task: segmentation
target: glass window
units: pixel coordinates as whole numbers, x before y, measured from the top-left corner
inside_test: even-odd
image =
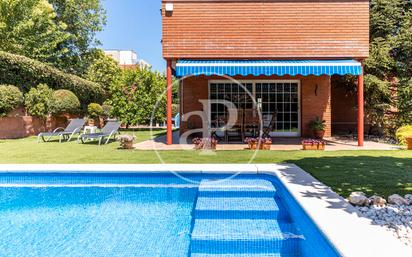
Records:
[[[274,132],[294,132],[298,133],[299,127],[299,87],[297,83],[288,83],[284,82],[280,83],[274,82],[268,83],[257,82],[255,83],[245,83],[241,85],[234,83],[210,83],[210,95],[211,99],[216,99],[230,101],[239,109],[243,110],[254,109],[254,100],[259,101],[261,107],[262,115],[270,115],[277,111],[277,120]],[[226,107],[222,104],[212,104],[211,109],[211,118],[215,120],[227,116],[227,112]]]

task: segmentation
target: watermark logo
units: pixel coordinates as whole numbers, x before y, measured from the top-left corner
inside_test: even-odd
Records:
[[[224,98],[222,99],[197,99],[202,107],[202,110],[185,111],[185,113],[180,114],[181,123],[184,127],[183,134],[178,131],[174,131],[174,141],[170,149],[174,150],[193,151],[195,147],[192,143],[192,139],[196,138],[206,144],[206,147],[202,147],[195,152],[199,155],[207,155],[211,157],[210,162],[213,162],[213,156],[219,155],[219,152],[213,151],[209,145],[215,143],[233,145],[231,142],[227,142],[227,137],[221,136],[236,130],[240,133],[244,133],[246,116],[245,110],[238,107],[233,101]],[[251,104],[255,120],[257,119],[256,125],[258,131],[254,131],[257,137],[261,137],[263,133],[263,122],[261,109],[252,92],[242,83],[231,77],[222,75],[221,78],[228,81],[226,84],[238,86],[247,98],[242,101],[248,100]],[[150,121],[151,125],[150,134],[152,138],[156,137],[153,129],[156,121],[155,116],[156,110],[163,105],[167,92],[166,88],[162,95],[159,96],[153,109]],[[162,156],[164,152],[163,150],[168,150],[168,146],[163,145],[166,142],[160,142],[155,139],[152,142],[152,146],[151,150],[154,150],[160,162],[164,164],[165,162]],[[223,112],[223,119],[216,115],[212,120],[211,106],[218,106]],[[251,156],[245,163],[251,164],[257,156],[260,147],[257,148],[251,152]],[[184,91],[184,81],[195,75],[190,75],[174,81],[173,86],[183,85]],[[194,181],[177,173],[172,172],[177,176],[191,183],[198,183],[198,181]],[[196,126],[191,127],[187,126],[194,117],[198,121]],[[226,179],[230,179],[242,173],[230,174]],[[241,134],[238,138],[244,138],[244,134]],[[245,144],[239,141],[234,144]],[[178,140],[175,139],[178,134]]]

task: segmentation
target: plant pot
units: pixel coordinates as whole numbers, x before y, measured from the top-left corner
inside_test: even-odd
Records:
[[[256,150],[257,148],[257,143],[253,142],[254,143],[249,143],[249,149],[252,150]]]
[[[125,149],[132,149],[134,148],[133,144],[134,146],[134,142],[132,141],[128,141],[126,142],[122,142],[122,148]]]
[[[408,150],[412,150],[412,137],[407,137],[406,140],[407,144],[407,148]]]
[[[273,144],[266,143],[262,143],[260,144],[256,142],[257,143],[249,143],[248,146],[249,144],[249,149],[252,150],[257,150],[259,146],[259,150],[271,150],[271,145]]]
[[[318,139],[323,139],[325,134],[325,131],[323,130],[314,130],[313,133],[315,138]]]
[[[314,144],[302,144],[303,148],[303,150],[325,150],[325,144],[323,143],[324,144],[318,143]]]
[[[120,140],[120,145],[122,149],[134,149],[134,147],[135,137],[130,135],[123,135],[118,138],[119,142]]]
[[[199,144],[194,144],[194,149],[197,150],[201,150],[203,147],[203,143],[197,143]]]
[[[93,119],[88,119],[88,126],[95,126],[95,120]]]
[[[261,144],[261,149],[264,150],[271,150],[271,145],[273,145],[268,143],[265,143]]]
[[[203,142],[199,143],[195,144],[195,145],[194,149],[197,150],[216,150],[217,148],[217,143],[212,143]]]

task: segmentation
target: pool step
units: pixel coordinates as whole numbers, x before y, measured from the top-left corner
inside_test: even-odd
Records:
[[[199,191],[198,193],[199,197],[270,197],[274,197],[276,193],[276,189],[270,181],[259,179],[231,179],[227,180],[202,180],[199,186]]]
[[[279,208],[274,198],[265,197],[260,198],[254,197],[220,197],[216,198],[212,197],[198,197],[194,215],[196,219],[266,219],[264,218],[273,219],[279,219]]]
[[[253,253],[241,254],[237,253],[233,254],[209,254],[199,253],[195,253],[190,256],[192,257],[299,257],[299,255],[292,254],[288,254],[272,253]]]
[[[261,253],[272,254],[280,253],[289,254],[295,254],[299,248],[298,246],[301,236],[294,230],[292,225],[287,223],[280,223],[276,220],[264,219],[196,219],[192,233],[191,242],[191,253],[198,253],[233,254]]]
[[[194,223],[191,238],[190,253],[192,257],[298,257],[300,241],[303,239],[290,223],[284,208],[280,208],[275,199],[276,195],[276,189],[270,181],[259,179],[233,179],[224,181],[208,180],[202,180],[199,187],[198,196],[194,213]]]

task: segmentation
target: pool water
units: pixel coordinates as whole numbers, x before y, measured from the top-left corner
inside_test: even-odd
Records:
[[[0,174],[0,256],[140,256],[148,257],[162,256],[169,257],[180,256],[207,257],[218,256],[233,257],[238,256],[281,257],[338,256],[333,248],[279,182],[270,176],[243,176],[215,185],[215,180],[223,177],[190,175],[190,179],[201,183],[191,183],[171,175],[95,174],[27,174]]]

